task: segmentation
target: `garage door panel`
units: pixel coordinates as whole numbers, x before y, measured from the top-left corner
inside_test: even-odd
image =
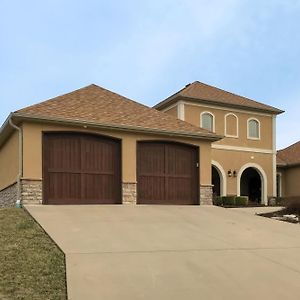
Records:
[[[83,183],[83,197],[87,202],[92,203],[97,203],[98,199],[101,199],[101,203],[104,204],[111,204],[118,195],[117,193],[118,189],[115,188],[115,180],[113,175],[105,175],[107,176],[99,175],[93,175],[89,174],[84,176]],[[102,188],[97,188],[100,186]]]
[[[168,201],[173,204],[191,204],[190,201],[195,198],[195,193],[193,193],[193,185],[192,187],[190,178],[178,177],[180,178],[168,178],[167,182],[168,188],[167,188],[169,192],[168,191],[167,197],[168,195]]]
[[[66,133],[49,133],[44,135],[43,167],[44,197],[45,204],[114,204],[121,203],[120,142],[115,140],[96,136],[92,136],[84,134]]]
[[[138,145],[137,179],[138,177],[138,198],[137,200],[139,204],[198,204],[198,179],[199,173],[197,165],[198,159],[198,151],[196,147],[181,144],[164,142],[140,142]]]
[[[82,164],[84,167],[84,171],[88,171],[109,172],[113,174],[115,169],[115,158],[117,154],[116,151],[115,143],[111,143],[110,141],[106,140],[101,141],[99,139],[92,137],[87,138],[86,136],[83,140],[81,154],[82,152]]]
[[[139,159],[138,159],[140,163],[139,166],[141,174],[146,174],[150,176],[153,175],[159,175],[164,174],[165,168],[165,162],[164,158],[165,150],[164,145],[160,144],[142,144],[138,147],[140,147],[140,151],[138,153]]]
[[[142,176],[139,178],[138,185],[138,199],[140,203],[147,204],[157,204],[162,203],[163,200],[164,202],[165,196],[165,178],[161,176]]]
[[[184,175],[190,177],[191,175],[191,168],[194,168],[194,157],[194,153],[189,150],[187,150],[183,147],[170,145],[167,149],[167,157],[166,155],[167,163],[167,174],[172,174],[177,176]]]
[[[49,139],[47,143],[46,147],[50,149],[55,149],[55,151],[49,151],[49,159],[48,164],[51,169],[60,171],[61,170],[80,170],[80,140],[76,140],[68,137],[69,136],[64,135],[56,139]]]
[[[48,186],[49,190],[48,193],[49,201],[54,204],[59,203],[60,199],[64,199],[64,201],[73,202],[80,202],[81,196],[80,197],[81,176],[80,174],[50,173],[49,175]]]

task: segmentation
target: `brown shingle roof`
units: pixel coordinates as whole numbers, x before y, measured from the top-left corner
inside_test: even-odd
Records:
[[[72,92],[17,111],[13,114],[16,116],[31,117],[47,119],[58,119],[68,121],[85,122],[89,122],[93,124],[108,125],[119,128],[128,129],[140,129],[152,131],[159,133],[174,133],[204,137],[209,137],[213,139],[219,139],[217,135],[208,131],[177,119],[169,115],[133,101],[110,91],[93,84]]]
[[[279,114],[283,112],[283,111],[268,105],[240,96],[206,84],[197,81],[193,83],[188,85],[184,88],[170,97],[154,106],[156,108],[163,108],[166,104],[171,102],[180,97],[188,98],[193,100],[197,100],[203,102],[209,102],[218,105],[234,107],[255,110],[263,111],[275,114]]]
[[[286,148],[279,151],[278,150],[277,157],[277,165],[284,165],[289,166],[297,164],[300,164],[300,141]]]
[[[278,155],[277,153],[277,166],[286,166],[287,165],[285,161],[279,156]]]

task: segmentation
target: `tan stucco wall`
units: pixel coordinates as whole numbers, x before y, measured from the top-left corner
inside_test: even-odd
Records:
[[[17,181],[19,170],[19,140],[18,133],[14,132],[2,146],[0,149],[0,190],[4,189]]]
[[[269,197],[273,196],[273,162],[272,155],[259,153],[247,152],[235,151],[212,149],[212,159],[218,163],[222,166],[226,175],[227,185],[227,195],[237,195],[237,177],[228,177],[226,173],[230,170],[234,171],[235,170],[238,174],[241,169],[247,164],[257,165],[261,167],[264,171],[266,175],[267,179],[267,196]]]
[[[136,182],[136,142],[140,140],[158,140],[175,141],[194,145],[200,147],[199,162],[200,160],[200,184],[206,185],[211,183],[211,174],[210,170],[211,166],[211,143],[207,141],[201,141],[193,139],[181,138],[171,138],[155,135],[128,133],[118,131],[114,131],[90,129],[85,129],[82,127],[72,127],[33,123],[23,123],[24,145],[24,178],[29,179],[42,179],[42,131],[71,131],[101,134],[121,139],[122,141],[122,178],[123,182]]]
[[[174,107],[173,107],[169,109],[166,111],[165,112],[177,118],[178,116],[178,107],[176,106]]]
[[[296,166],[294,167],[290,167],[287,169],[277,170],[283,175],[281,176],[282,182],[282,196],[285,197],[291,197],[300,196],[300,166]]]
[[[273,147],[273,127],[272,116],[267,116],[258,114],[254,114],[245,112],[238,112],[234,111],[233,113],[238,117],[238,130],[239,134],[238,138],[226,137],[222,140],[216,143],[222,145],[227,145],[243,147],[250,147],[263,149],[267,149],[271,150]],[[220,135],[225,135],[225,115],[231,112],[230,110],[226,110],[214,108],[203,107],[192,104],[185,104],[185,121],[186,121],[196,126],[200,126],[200,116],[202,112],[208,112],[212,113],[215,117],[215,132]],[[260,140],[252,140],[247,138],[247,120],[254,117],[259,120],[261,125],[261,136]]]

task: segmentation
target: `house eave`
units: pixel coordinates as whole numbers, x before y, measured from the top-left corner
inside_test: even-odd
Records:
[[[37,116],[25,114],[15,113],[10,116],[17,121],[22,121],[43,122],[59,124],[71,125],[76,126],[87,126],[93,128],[103,129],[108,130],[115,130],[129,132],[133,132],[150,134],[154,134],[166,136],[172,136],[186,138],[206,140],[212,141],[212,142],[220,140],[224,137],[213,134],[204,134],[186,133],[178,131],[173,131],[157,129],[148,128],[132,126],[124,125],[120,125],[99,123],[88,121],[78,120],[74,120],[58,118],[54,118],[42,116]]]
[[[258,112],[273,115],[278,115],[284,113],[285,111],[273,108],[275,109],[273,110],[256,108],[247,106],[245,105],[232,104],[228,103],[222,103],[215,101],[206,99],[202,99],[189,97],[178,95],[174,96],[172,96],[153,106],[153,108],[158,110],[163,109],[181,100],[189,102],[206,104],[208,105],[212,105],[220,107],[224,107],[243,110],[247,111]]]
[[[6,140],[7,140],[14,130],[10,125],[9,122],[12,117],[13,113],[10,113],[3,124],[0,129],[0,149],[2,145]]]
[[[286,169],[295,167],[299,167],[300,166],[300,162],[296,162],[298,163],[291,163],[281,164],[277,164],[278,169],[279,168]]]

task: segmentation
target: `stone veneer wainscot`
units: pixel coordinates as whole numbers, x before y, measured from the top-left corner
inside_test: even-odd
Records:
[[[213,194],[212,185],[201,185],[200,188],[200,205],[212,205],[213,203]]]
[[[14,207],[17,199],[18,191],[17,187],[17,183],[15,183],[10,186],[0,191],[0,208],[9,207]]]

